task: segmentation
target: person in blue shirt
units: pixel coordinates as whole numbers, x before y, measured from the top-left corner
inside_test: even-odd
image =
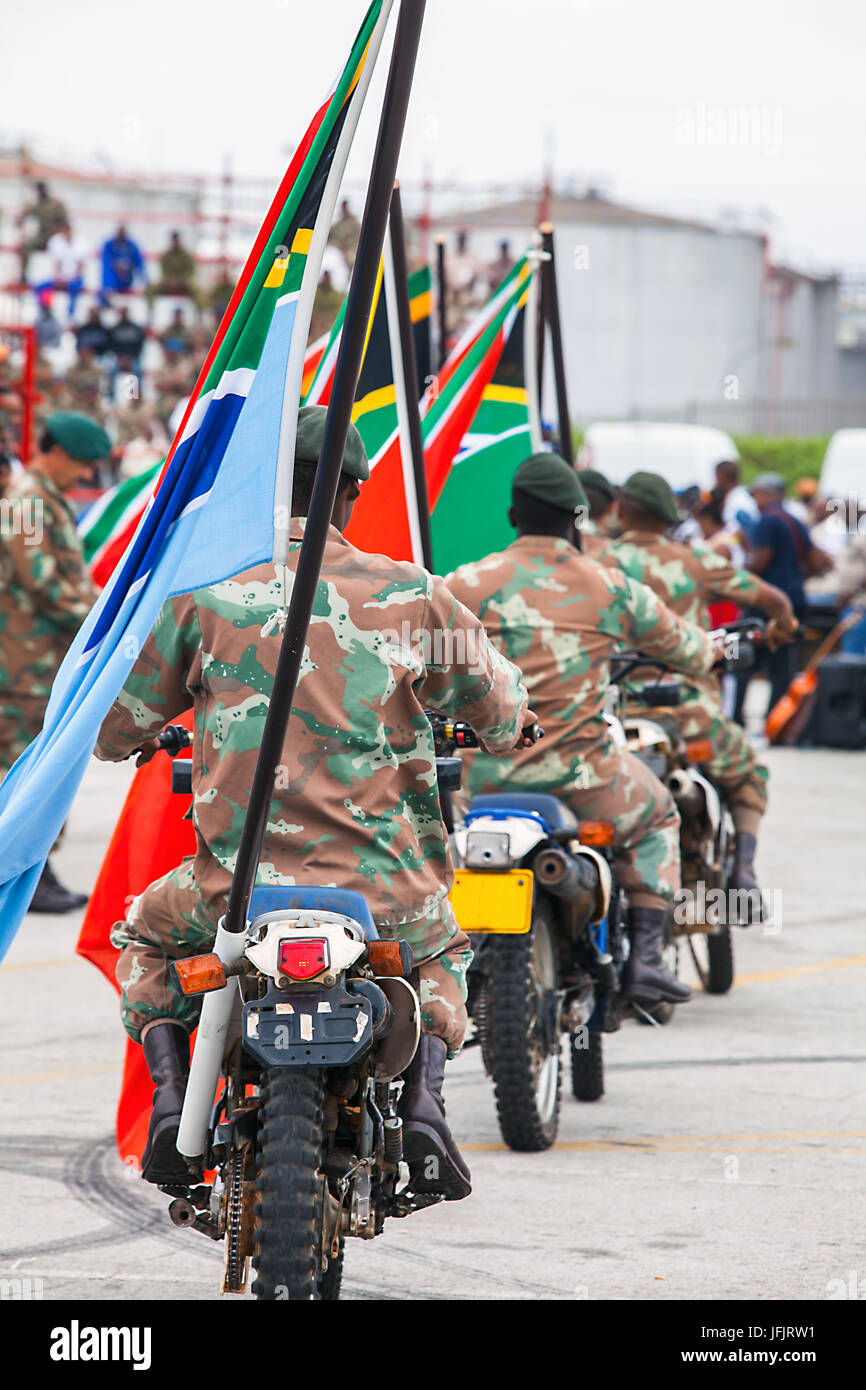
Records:
[[[804,582],[808,575],[819,571],[827,557],[814,546],[808,531],[783,505],[786,483],[780,474],[764,473],[754,480],[749,489],[760,514],[752,536],[752,548],[749,568],[766,582],[787,594],[798,621],[803,619],[806,605]],[[795,643],[772,652],[768,650],[762,653],[771,687],[769,709],[773,707],[786,691],[795,673],[798,649]],[[734,716],[742,724],[742,714],[749,673],[738,677],[738,688]]]
[[[108,303],[107,296],[109,292],[127,293],[135,287],[136,276],[140,279],[142,286],[147,284],[146,266],[141,248],[127,233],[125,226],[120,225],[114,236],[105,242],[102,248],[102,304]]]

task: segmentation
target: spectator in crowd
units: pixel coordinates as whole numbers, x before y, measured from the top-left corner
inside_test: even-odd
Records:
[[[332,226],[328,240],[335,247],[340,251],[344,259],[347,270],[351,271],[354,265],[360,233],[360,222],[352,213],[348,201],[344,199],[341,204],[341,213],[339,218]]]
[[[330,331],[345,297],[333,286],[330,270],[324,270],[319,281],[315,298],[310,327],[310,340],[315,341]]]
[[[716,551],[738,568],[746,568],[746,553],[741,541],[740,533],[736,525],[726,525],[724,519],[724,498],[720,489],[716,488],[706,497],[702,497],[695,511],[695,517],[700,530],[700,537],[705,544]]]
[[[128,293],[135,287],[136,277],[143,286],[148,282],[145,261],[140,247],[128,234],[125,226],[121,224],[113,237],[107,240],[103,245],[101,253],[102,263],[102,289],[101,300],[103,304],[107,303],[109,292]]]
[[[80,355],[83,350],[90,350],[96,359],[102,359],[111,349],[111,338],[110,331],[102,321],[101,312],[99,306],[94,306],[90,310],[84,323],[77,328],[75,333],[77,350]]]
[[[510,253],[510,245],[507,239],[499,242],[499,254],[496,260],[490,264],[487,273],[488,286],[491,293],[496,290],[514,266],[514,260]]]
[[[62,326],[52,313],[49,304],[40,299],[37,310],[37,320],[35,326],[37,343],[40,349],[50,349],[58,347],[62,341],[63,331]]]
[[[164,350],[178,354],[189,352],[192,346],[192,334],[186,322],[183,306],[175,306],[171,321],[159,336],[160,343]]]
[[[715,470],[716,486],[721,493],[723,500],[723,518],[726,526],[734,525],[747,542],[751,541],[756,526],[760,518],[758,508],[753,497],[742,483],[740,465],[737,460],[725,460],[718,463]]]
[[[797,618],[802,619],[805,609],[804,581],[808,575],[822,573],[833,561],[814,545],[807,530],[783,505],[786,487],[785,479],[774,473],[765,473],[756,478],[750,490],[761,517],[754,530],[749,566],[752,571],[787,595]],[[785,692],[794,674],[797,649],[794,644],[787,644],[774,652],[764,651],[760,657],[766,665],[771,687],[770,708],[774,706]],[[735,717],[741,723],[749,672],[739,676]]]
[[[11,480],[12,474],[11,460],[5,452],[0,452],[0,497],[5,496],[6,489]]]
[[[85,246],[74,237],[69,223],[65,222],[49,239],[46,249],[53,262],[53,275],[51,279],[42,282],[34,287],[42,305],[50,306],[52,292],[65,291],[68,297],[68,318],[70,323],[74,320],[77,301],[84,284],[84,263],[87,252]]]
[[[676,494],[677,505],[682,518],[674,532],[674,539],[687,544],[691,543],[700,538],[701,530],[696,514],[702,500],[701,489],[696,485],[691,485]]]
[[[26,283],[28,259],[33,252],[46,250],[53,235],[69,225],[69,218],[65,205],[50,194],[47,184],[38,180],[34,185],[34,201],[23,209],[18,220],[22,230],[22,239],[20,249],[22,283]],[[27,235],[27,223],[33,224],[33,230]]]
[[[131,407],[119,413],[118,424],[119,440],[121,444],[119,478],[124,479],[138,475],[148,470],[165,458],[170,443],[166,430],[153,407],[139,404],[136,410]]]
[[[118,320],[110,330],[110,349],[118,360],[122,358],[131,362],[136,373],[140,373],[140,359],[146,335],[144,328],[130,318],[128,305],[120,307]]]
[[[797,480],[794,484],[794,497],[786,501],[784,505],[788,511],[808,529],[812,526],[813,522],[817,519],[814,510],[818,488],[818,480],[813,477],[804,477]]]
[[[75,410],[98,418],[100,425],[104,423],[99,403],[105,384],[105,375],[92,349],[85,345],[79,348],[77,359],[67,369],[63,382],[62,403],[65,409]]]
[[[172,231],[170,235],[170,244],[160,259],[161,278],[152,289],[152,295],[186,297],[195,300],[197,295],[195,261],[191,252],[183,245],[178,231]]]
[[[461,230],[456,233],[455,252],[448,257],[446,265],[446,281],[450,309],[449,322],[452,327],[461,327],[479,305],[486,289],[486,280],[476,259],[469,250],[467,231]]]

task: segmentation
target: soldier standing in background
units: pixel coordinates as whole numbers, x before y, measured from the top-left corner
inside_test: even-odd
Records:
[[[91,475],[94,463],[108,455],[111,445],[106,431],[85,415],[63,411],[48,417],[38,453],[24,473],[8,486],[0,519],[0,776],[4,776],[39,733],[54,679],[68,648],[97,595],[85,564],[73,511],[64,494]],[[43,871],[30,910],[59,914],[83,906],[86,896],[67,891],[55,878],[49,860]]]
[[[602,473],[594,469],[580,469],[578,475],[587,499],[588,509],[588,517],[580,522],[579,531],[582,552],[592,558],[597,559],[611,538],[606,526],[612,518],[613,506],[616,496],[616,489]]]

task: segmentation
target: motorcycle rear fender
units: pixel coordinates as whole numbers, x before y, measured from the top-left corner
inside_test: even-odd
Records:
[[[466,853],[466,837],[469,832],[507,833],[509,837],[509,856],[511,865],[518,865],[539,843],[548,840],[548,833],[537,818],[529,816],[500,817],[474,816],[470,826],[462,826],[455,830],[453,838],[460,864],[465,863]]]
[[[655,721],[641,716],[627,717],[623,722],[623,726],[627,739],[634,739],[640,748],[658,748],[666,753],[671,751],[672,746],[670,737],[665,729]]]
[[[590,925],[595,925],[603,920],[607,916],[610,904],[612,885],[612,875],[610,865],[601,853],[589,846],[580,845],[576,842],[570,842],[569,847],[570,852],[575,856],[591,860],[598,872],[598,887],[594,913],[590,921]]]
[[[703,775],[694,768],[691,768],[691,775],[694,781],[702,787],[705,796],[707,815],[714,832],[715,832],[720,824],[722,811],[719,793],[713,784]]]

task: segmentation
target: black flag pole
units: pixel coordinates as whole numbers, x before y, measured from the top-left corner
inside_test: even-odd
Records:
[[[547,322],[550,329],[552,357],[556,390],[559,434],[560,453],[569,463],[574,464],[574,455],[570,415],[568,405],[566,380],[554,254],[554,230],[551,222],[541,223],[539,230],[542,237],[542,250],[547,254],[542,266],[542,280]]]
[[[439,370],[443,367],[447,357],[447,284],[445,264],[445,238],[441,235],[436,238],[438,314],[439,360]]]
[[[425,0],[402,0],[357,250],[319,460],[283,636],[255,770],[223,927],[233,934],[244,930],[267,824],[275,780],[300,671],[312,608],[320,573],[362,361],[364,345],[383,246],[425,10]]]
[[[410,301],[404,224],[399,184],[395,184],[392,195],[389,222],[392,260],[394,273],[396,306],[399,329],[399,344],[392,343],[392,351],[400,352],[409,437],[418,529],[421,545],[423,566],[431,572],[433,568],[432,540],[423,443],[418,402],[418,369]]]

